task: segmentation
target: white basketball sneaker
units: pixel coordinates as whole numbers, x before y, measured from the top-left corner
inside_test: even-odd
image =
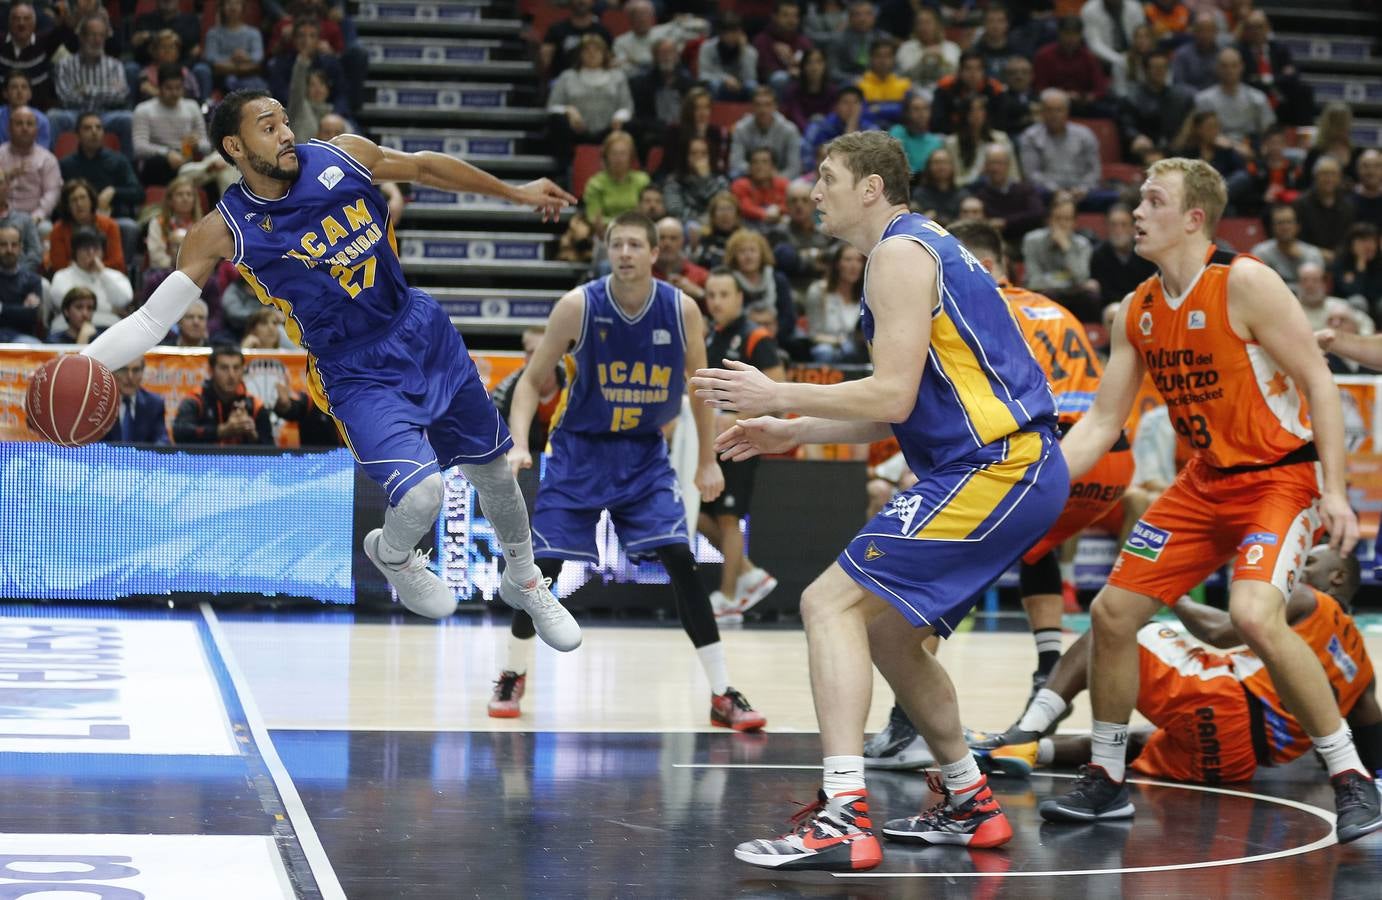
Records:
[[[509,606],[527,612],[532,619],[537,632],[544,642],[558,651],[568,652],[579,647],[582,641],[581,629],[570,613],[554,596],[550,590],[551,579],[538,578],[526,585],[520,585],[511,579],[506,571],[500,583],[500,596]]]
[[[738,613],[742,614],[767,597],[778,586],[778,580],[761,568],[755,567],[736,579]]]
[[[383,562],[378,554],[378,546],[382,536],[382,529],[374,529],[365,536],[363,543],[363,548],[367,556],[381,572],[396,591],[402,604],[411,611],[422,616],[435,619],[445,618],[454,613],[457,607],[456,598],[440,577],[428,568],[429,555],[417,550],[405,561],[397,565]]]

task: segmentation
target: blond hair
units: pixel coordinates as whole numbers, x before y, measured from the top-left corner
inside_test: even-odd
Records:
[[[724,265],[731,270],[738,271],[738,253],[744,247],[750,244],[758,246],[760,251],[760,266],[765,269],[772,264],[774,258],[772,248],[767,239],[759,232],[746,228],[741,227],[732,233],[726,241],[724,253]]]
[[[910,167],[901,143],[886,132],[874,131],[850,132],[835,138],[826,145],[826,154],[835,156],[853,176],[855,183],[877,173],[882,180],[884,198],[893,205],[906,205],[910,198]]]
[[[1171,173],[1179,173],[1182,177],[1182,190],[1181,211],[1186,212],[1199,208],[1204,214],[1204,233],[1212,237],[1227,205],[1227,191],[1224,179],[1210,164],[1202,160],[1179,157],[1171,157],[1157,161],[1150,166],[1147,173],[1148,179]]]

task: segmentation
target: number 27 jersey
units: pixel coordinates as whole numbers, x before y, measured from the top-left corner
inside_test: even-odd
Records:
[[[291,337],[315,356],[339,352],[388,330],[407,307],[409,296],[384,197],[373,184],[370,172],[342,150],[328,143],[314,140],[296,144],[300,175],[283,197],[274,200],[257,196],[241,180],[227,189],[217,207],[233,235],[235,252],[231,259],[262,303],[278,307],[287,317],[286,327]]]

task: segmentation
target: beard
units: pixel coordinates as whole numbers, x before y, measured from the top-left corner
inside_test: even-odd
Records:
[[[273,160],[258,155],[248,150],[246,158],[250,168],[258,174],[275,180],[293,184],[301,174],[301,168],[300,164],[290,171],[278,165],[277,158]]]

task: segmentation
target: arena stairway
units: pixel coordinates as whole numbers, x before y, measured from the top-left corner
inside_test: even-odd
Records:
[[[1382,147],[1382,5],[1375,0],[1312,0],[1308,4],[1297,0],[1258,0],[1257,6],[1270,16],[1274,38],[1290,48],[1304,80],[1314,87],[1317,107],[1335,100],[1346,102],[1354,113],[1354,143],[1366,147]]]
[[[362,130],[382,145],[406,151],[431,150],[459,156],[505,180],[518,184],[544,176],[563,181],[558,161],[543,148],[543,87],[527,45],[515,0],[388,0],[351,4],[360,39],[369,56],[368,97],[359,117]],[[436,296],[473,347],[514,347],[512,336],[529,325],[545,322],[553,302],[576,283],[587,267],[554,259],[562,224],[543,223],[531,212],[491,198],[415,187],[396,233],[408,280]]]

